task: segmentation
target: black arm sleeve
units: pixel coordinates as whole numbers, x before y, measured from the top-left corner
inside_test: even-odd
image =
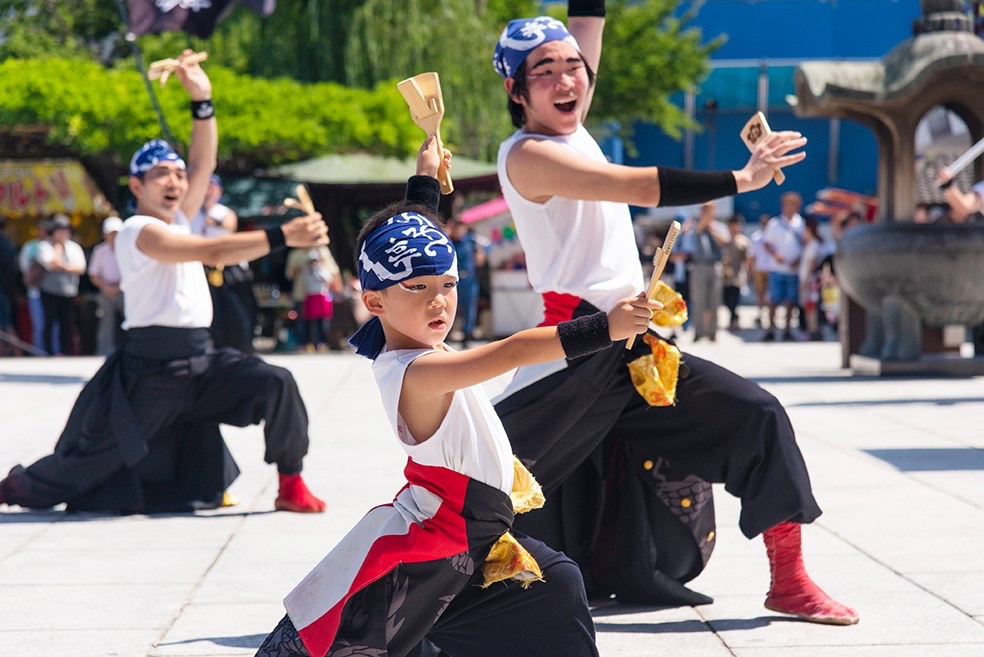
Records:
[[[437,179],[429,176],[419,175],[414,175],[408,179],[405,197],[406,201],[426,207],[436,215],[438,213],[440,198],[440,184]]]
[[[568,5],[568,16],[586,16],[605,17],[605,0],[569,0]]]
[[[682,206],[703,203],[720,198],[737,194],[737,183],[732,171],[702,172],[659,166],[658,173],[660,192],[659,207],[674,206]]]
[[[572,359],[591,354],[613,345],[609,332],[608,319],[606,312],[600,311],[595,313],[578,317],[567,321],[561,322],[557,325],[558,335],[567,358]]]

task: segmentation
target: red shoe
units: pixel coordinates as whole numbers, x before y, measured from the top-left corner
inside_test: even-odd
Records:
[[[312,494],[299,474],[291,475],[280,474],[279,479],[279,489],[278,496],[275,501],[276,510],[304,513],[320,513],[325,511],[326,503]]]
[[[849,625],[858,623],[859,617],[855,610],[834,600],[814,583],[805,570],[802,559],[800,525],[796,523],[784,522],[763,532],[763,538],[765,542],[770,563],[771,583],[765,606],[769,610],[793,615],[807,621],[835,625]]]

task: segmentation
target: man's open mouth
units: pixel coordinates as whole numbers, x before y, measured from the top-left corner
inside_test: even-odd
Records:
[[[561,111],[567,113],[574,112],[576,105],[576,100],[571,100],[571,101],[555,103],[555,107]]]

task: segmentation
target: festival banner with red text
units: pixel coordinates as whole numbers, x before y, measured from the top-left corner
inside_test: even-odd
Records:
[[[72,160],[0,160],[0,215],[12,219],[44,217],[59,213],[80,216],[105,214],[109,208],[108,201],[79,162]]]

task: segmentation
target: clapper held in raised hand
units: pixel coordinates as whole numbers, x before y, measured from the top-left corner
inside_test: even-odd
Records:
[[[741,138],[749,150],[753,152],[758,141],[763,137],[769,135],[772,131],[763,113],[759,111],[749,119],[741,131]],[[781,185],[785,180],[785,176],[780,169],[775,169],[773,178],[777,185]]]
[[[657,286],[668,262],[670,254],[681,229],[681,224],[677,221],[673,221],[669,229],[662,245],[656,249],[653,259],[654,268],[646,293],[647,299],[653,299],[656,292]],[[632,336],[627,341],[625,347],[627,350],[632,348],[634,344],[636,336]]]
[[[443,154],[443,146],[440,136],[440,127],[445,111],[438,73],[434,72],[426,72],[399,82],[397,86],[408,105],[415,124],[427,134],[433,134],[437,136],[439,152]],[[442,158],[438,173],[438,178],[441,188],[441,193],[447,195],[454,191],[452,181]]]

